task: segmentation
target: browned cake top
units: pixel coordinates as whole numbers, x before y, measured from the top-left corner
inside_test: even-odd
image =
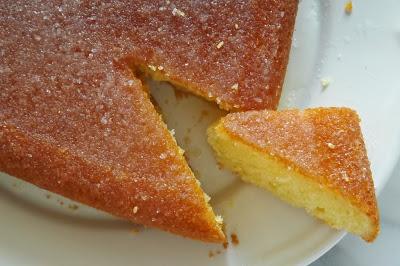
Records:
[[[151,58],[162,58],[168,54],[171,69],[179,65],[185,44],[174,47],[183,40],[180,31],[190,31],[179,18],[171,13],[172,5],[134,1],[13,1],[0,1],[0,170],[6,170],[38,185],[138,222],[208,241],[223,241],[223,236],[216,224],[212,213],[204,202],[204,197],[172,138],[151,104],[139,81],[135,79],[123,60],[126,55],[135,55],[147,60]],[[158,28],[163,25],[169,29],[169,33],[159,33]],[[199,57],[186,52],[186,57]],[[55,161],[63,165],[58,170]],[[175,37],[171,32],[175,26]],[[160,9],[167,6],[169,11]],[[48,165],[41,164],[45,159]],[[61,158],[52,158],[53,154]]]
[[[223,108],[229,110],[276,109],[279,102],[283,81],[285,74],[297,9],[297,0],[287,0],[233,1],[229,0],[219,1],[180,1],[155,1],[151,4],[141,4],[140,14],[145,9],[145,18],[140,23],[136,37],[140,39],[136,44],[136,49],[131,59],[147,68],[147,72],[156,72],[161,79],[170,81],[181,86],[194,93],[216,102]],[[134,24],[139,23],[135,18]]]
[[[241,139],[257,148],[281,159],[289,166],[314,179],[322,185],[326,185],[332,189],[340,193],[346,198],[350,200],[374,218],[377,219],[377,208],[373,183],[370,167],[359,124],[359,118],[353,110],[345,108],[315,108],[302,111],[298,110],[270,111],[252,111],[241,113],[230,114],[222,120],[224,128],[231,134]]]
[[[278,104],[290,46],[297,5],[297,0],[221,1],[75,1],[7,1],[0,2],[2,37],[1,43],[2,55],[2,86],[9,86],[11,73],[21,75],[29,65],[42,64],[41,68],[52,68],[53,75],[45,78],[41,69],[26,72],[27,83],[38,83],[50,87],[57,83],[67,83],[71,89],[92,86],[79,78],[87,71],[95,72],[101,71],[94,64],[107,68],[109,77],[114,75],[110,70],[113,63],[125,59],[132,65],[140,65],[174,83],[183,85],[192,92],[217,102],[225,109],[252,109],[275,108]],[[68,69],[63,69],[63,65],[68,65]],[[50,80],[51,76],[58,80]],[[24,63],[25,67],[17,66]]]

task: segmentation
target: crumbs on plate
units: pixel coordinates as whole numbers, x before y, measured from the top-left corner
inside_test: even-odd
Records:
[[[238,234],[232,233],[231,236],[231,241],[234,246],[237,246],[239,243],[239,239],[237,235]]]
[[[347,1],[347,3],[345,5],[345,12],[348,16],[349,15],[351,14],[353,10],[353,6],[352,1]]]
[[[239,239],[236,233],[232,233],[230,236],[231,238],[231,242],[233,246],[237,246],[239,243]],[[222,252],[220,249],[218,249],[214,251],[210,250],[208,254],[208,257],[211,258],[215,256],[215,255],[219,255],[223,253]],[[229,243],[227,242],[225,242],[221,245],[223,246],[223,250],[225,250],[229,247]]]
[[[320,80],[322,89],[324,89],[324,90],[328,88],[331,82],[332,81],[328,78],[323,78]]]
[[[68,207],[69,209],[74,211],[78,209],[80,207],[78,205],[74,204],[69,204]]]

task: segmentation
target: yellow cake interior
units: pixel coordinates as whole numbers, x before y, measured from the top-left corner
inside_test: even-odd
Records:
[[[319,183],[314,181],[312,177],[306,176],[295,170],[295,168],[288,165],[278,158],[247,144],[240,139],[229,134],[224,128],[222,124],[215,124],[208,129],[208,138],[209,142],[215,151],[219,162],[224,166],[239,174],[244,181],[251,183],[268,190],[278,197],[294,206],[305,208],[308,213],[323,220],[331,226],[337,229],[344,229],[349,232],[359,235],[367,241],[371,241],[375,238],[376,232],[374,225],[371,220],[367,215],[338,193]]]

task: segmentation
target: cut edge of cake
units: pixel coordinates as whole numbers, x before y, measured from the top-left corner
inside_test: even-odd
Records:
[[[222,120],[210,126],[208,130],[208,140],[215,152],[218,161],[224,166],[239,174],[243,181],[251,183],[262,188],[266,189],[286,202],[296,207],[303,207],[309,214],[322,220],[334,228],[339,229],[343,229],[347,231],[360,236],[367,242],[372,242],[377,236],[379,232],[379,217],[377,208],[370,212],[366,212],[351,200],[343,196],[339,191],[330,188],[324,184],[320,184],[314,181],[312,177],[304,175],[296,165],[274,155],[268,154],[263,150],[249,143],[225,129]],[[371,199],[376,203],[376,198]]]
[[[162,114],[158,113],[159,119],[161,120],[161,124],[171,137],[171,138],[175,145],[176,153],[179,154],[180,158],[185,164],[192,177],[195,181],[195,189],[197,193],[204,201],[204,205],[207,211],[204,216],[207,225],[208,223],[209,232],[207,237],[201,236],[196,237],[198,238],[191,237],[191,238],[207,242],[220,243],[226,243],[226,237],[223,230],[224,226],[224,221],[222,216],[215,213],[210,203],[211,197],[204,191],[198,178],[196,177],[184,156],[184,151],[179,145],[176,140],[176,139],[168,128],[166,123],[163,119]],[[143,91],[149,91],[148,87],[142,83]],[[151,94],[147,93],[148,99],[151,102],[150,95]],[[152,102],[154,108],[157,113],[157,109]],[[185,235],[180,234],[184,237]],[[165,230],[169,231],[168,229]]]
[[[173,77],[167,72],[159,68],[160,66],[151,65],[139,64],[132,62],[130,66],[133,71],[139,79],[141,79],[144,84],[144,78],[147,77],[153,80],[161,82],[167,82],[174,86],[174,90],[175,89],[198,96],[207,101],[216,103],[220,109],[227,111],[234,110],[239,110],[239,108],[229,104],[225,101],[222,101],[217,97],[209,93],[208,94],[201,91],[198,86],[178,77]]]
[[[222,216],[215,213],[210,203],[211,197],[204,191],[198,178],[196,177],[184,156],[185,151],[181,148],[173,134],[169,129],[165,121],[164,121],[162,113],[158,112],[160,111],[158,106],[155,106],[151,98],[150,89],[147,83],[140,79],[141,76],[139,74],[139,79],[141,83],[142,88],[149,101],[153,107],[155,112],[157,112],[161,125],[171,138],[174,144],[177,153],[182,161],[185,162],[186,167],[191,174],[196,183],[195,188],[197,191],[198,195],[202,195],[207,211],[205,215],[206,220],[209,225],[210,231],[209,238],[199,237],[196,239],[207,242],[222,243],[226,243],[226,237],[224,233],[224,221]],[[131,68],[132,73],[133,75],[136,70]]]

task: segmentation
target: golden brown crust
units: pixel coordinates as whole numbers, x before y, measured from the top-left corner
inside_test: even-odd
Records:
[[[224,129],[232,138],[250,145],[255,149],[273,156],[278,160],[305,176],[310,178],[324,186],[341,195],[371,218],[375,231],[369,235],[362,236],[367,241],[373,241],[379,232],[379,216],[371,171],[359,123],[359,118],[355,111],[347,108],[315,108],[302,111],[298,110],[268,111],[252,111],[241,113],[229,114],[221,120]]]
[[[114,2],[76,1],[65,1],[60,5],[53,1],[32,2],[22,1],[0,1],[0,8],[0,103],[0,171],[4,171],[46,189],[138,223],[159,228],[188,237],[214,242],[223,242],[225,238],[216,221],[213,212],[206,202],[203,193],[170,134],[152,105],[140,82],[134,78],[125,61],[120,58],[131,52],[130,43],[134,43],[136,31],[130,29],[127,17],[130,9],[125,5],[135,5],[134,1]],[[123,12],[107,15],[114,10]]]
[[[184,11],[185,15],[175,19],[168,14],[152,13],[154,17],[168,21],[165,25],[157,24],[162,30],[156,34],[154,42],[149,49],[139,50],[128,58],[136,65],[140,65],[141,70],[160,80],[165,80],[193,93],[215,102],[222,108],[228,110],[276,109],[278,105],[288,60],[298,4],[297,0],[282,1],[276,0],[260,1],[219,1],[212,4],[206,1],[193,2],[189,1],[174,1],[175,5]],[[164,52],[154,51],[151,47],[156,47]],[[168,56],[164,55],[168,50]]]
[[[225,238],[216,221],[211,209],[204,201],[204,195],[191,172],[178,153],[176,146],[168,140],[169,132],[164,132],[168,147],[165,152],[169,152],[168,159],[150,163],[151,170],[147,169],[144,162],[135,161],[142,164],[143,169],[130,172],[126,169],[119,168],[116,164],[102,163],[67,147],[57,145],[42,139],[35,137],[12,126],[0,125],[0,170],[4,171],[47,190],[60,194],[64,196],[136,223],[158,228],[188,237],[209,242],[223,242]],[[166,164],[178,167],[174,172],[170,172]],[[141,154],[151,157],[153,154],[144,152]],[[103,152],[112,152],[110,149]]]
[[[0,169],[6,172],[45,189],[59,194],[136,223],[158,228],[188,237],[209,242],[223,242],[225,237],[216,224],[214,216],[204,203],[203,193],[194,180],[189,171],[182,171],[182,174],[187,174],[187,180],[177,180],[177,177],[171,176],[168,181],[162,180],[150,180],[145,178],[133,179],[125,173],[120,173],[116,175],[110,167],[86,160],[80,156],[73,155],[70,151],[52,146],[37,139],[34,139],[14,128],[3,126],[1,130],[0,146],[3,152],[0,153]],[[163,189],[157,188],[163,184],[168,185]]]
[[[125,59],[134,67],[140,66],[141,70],[158,79],[166,80],[206,99],[217,102],[222,109],[230,110],[276,109],[279,103],[280,96],[287,65],[298,4],[298,0],[281,1],[277,0],[237,1],[219,1],[212,4],[206,1],[185,1],[173,1],[173,5],[167,5],[163,2],[140,4],[146,7],[146,15],[138,23],[135,34],[135,47]],[[174,9],[182,11],[184,15],[173,14]],[[144,14],[135,14],[130,11],[130,16],[136,16]],[[136,6],[126,10],[137,10]]]

